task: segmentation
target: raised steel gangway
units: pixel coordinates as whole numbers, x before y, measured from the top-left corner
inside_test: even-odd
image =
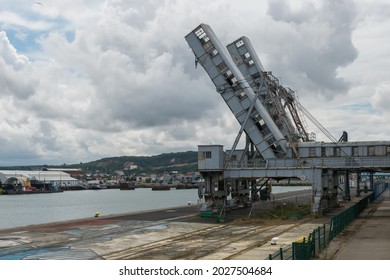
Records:
[[[198,193],[203,200],[201,211],[219,211],[224,208],[250,204],[259,198],[260,190],[268,185],[271,179],[277,181],[297,178],[302,181],[311,183],[313,192],[312,203],[312,212],[319,215],[325,210],[337,205],[340,189],[344,199],[350,199],[350,178],[357,178],[356,187],[360,187],[360,173],[390,172],[390,141],[349,142],[346,131],[338,142],[299,102],[293,90],[282,86],[277,78],[270,72],[265,70],[249,39],[244,36],[224,47],[211,28],[205,24],[201,24],[185,37],[195,56],[195,61],[205,69],[216,88],[217,93],[221,95],[240,125],[240,129],[230,151],[224,151],[222,145],[198,145],[199,156],[198,167],[206,183]],[[308,133],[303,115],[307,117],[329,138],[331,142],[315,141],[314,133]],[[246,136],[245,149],[237,149],[238,144],[244,132]],[[370,187],[374,185],[370,176]]]

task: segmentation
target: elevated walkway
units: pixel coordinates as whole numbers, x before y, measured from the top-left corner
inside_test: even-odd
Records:
[[[320,259],[348,260],[390,260],[390,190],[386,189],[376,200],[369,204],[365,210],[338,235],[331,241],[326,249],[319,256]]]

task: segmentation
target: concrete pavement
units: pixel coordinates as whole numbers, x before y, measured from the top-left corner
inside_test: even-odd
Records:
[[[359,217],[352,222],[337,236],[331,241],[325,251],[321,252],[320,259],[351,260],[390,260],[390,192],[388,188],[386,191],[373,202],[369,204],[367,208],[363,211]]]

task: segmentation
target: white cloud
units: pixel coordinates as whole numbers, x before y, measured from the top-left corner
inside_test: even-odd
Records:
[[[268,12],[275,21],[284,23],[280,28],[287,34],[285,38],[279,38],[289,44],[280,44],[276,51],[281,54],[284,59],[281,64],[288,69],[288,78],[305,82],[307,87],[313,91],[317,91],[330,97],[347,91],[349,86],[345,80],[338,76],[338,69],[352,63],[356,58],[358,53],[351,40],[352,34],[355,28],[356,7],[353,1],[349,0],[337,1],[323,1],[321,6],[309,5],[303,5],[298,9],[293,10],[290,6],[289,1],[281,0],[276,1],[271,1]],[[277,58],[277,52],[274,57]]]
[[[302,4],[288,1],[257,1],[245,0],[238,2],[219,0],[211,2],[205,0],[189,1],[126,1],[122,0],[102,1],[43,1],[44,7],[16,0],[4,1],[0,19],[1,32],[0,61],[0,101],[2,122],[0,126],[0,165],[14,164],[73,163],[98,159],[105,156],[128,155],[148,155],[174,151],[196,150],[198,144],[218,143],[230,148],[239,129],[236,121],[202,68],[195,69],[193,55],[183,37],[202,22],[209,24],[225,45],[243,35],[250,38],[266,69],[272,71],[283,83],[299,93],[301,103],[326,127],[337,137],[345,130],[350,131],[354,140],[372,139],[377,134],[382,139],[389,138],[390,130],[384,117],[387,113],[387,101],[390,39],[386,36],[390,23],[388,15],[390,10],[386,2],[377,3],[350,1],[306,1]]]
[[[390,80],[386,82],[378,85],[378,86],[372,98],[372,103],[374,107],[378,110],[383,112],[386,116],[390,117],[390,110],[389,112],[390,104]]]
[[[45,20],[29,18],[26,18],[20,15],[15,12],[5,11],[0,11],[0,18],[4,19],[2,22],[3,29],[5,27],[13,26],[17,26],[32,30],[40,31],[47,30],[53,27],[53,24]]]
[[[0,83],[2,86],[2,95],[11,95],[17,98],[23,99],[35,93],[34,92],[34,87],[35,83],[31,76],[33,70],[30,65],[27,57],[23,55],[19,55],[14,47],[10,43],[5,32],[0,30]]]
[[[14,68],[14,70],[20,70],[20,69],[25,67],[28,63],[28,59],[26,56],[20,55],[19,55],[16,50],[10,43],[7,37],[6,32],[2,31],[0,31],[0,52],[1,56],[0,56],[5,64],[7,64]]]

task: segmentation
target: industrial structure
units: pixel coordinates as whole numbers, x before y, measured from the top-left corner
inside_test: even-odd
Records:
[[[5,185],[10,184],[16,185],[20,185],[22,189],[29,186],[31,181],[38,181],[52,184],[54,186],[76,186],[80,184],[80,181],[70,176],[70,174],[59,170],[0,170],[0,180],[1,184]]]
[[[295,178],[312,184],[312,213],[320,216],[324,210],[330,209],[337,204],[339,193],[346,199],[350,199],[350,173],[355,173],[357,192],[359,194],[360,173],[390,172],[390,141],[348,142],[348,135],[345,131],[338,141],[299,103],[293,90],[282,86],[277,78],[265,70],[249,39],[244,36],[224,47],[211,28],[205,24],[201,24],[185,37],[195,56],[195,61],[205,69],[215,86],[217,93],[221,95],[240,125],[240,129],[230,151],[224,151],[222,145],[198,145],[198,167],[205,182],[198,195],[203,199],[201,211],[219,211],[227,207],[236,207],[242,205],[249,205],[260,198],[262,191],[271,180],[289,180]],[[330,140],[330,142],[316,141],[315,136],[307,131],[303,115],[313,122]],[[245,149],[236,149],[243,133],[246,135]],[[370,176],[370,189],[373,185],[373,176]]]

